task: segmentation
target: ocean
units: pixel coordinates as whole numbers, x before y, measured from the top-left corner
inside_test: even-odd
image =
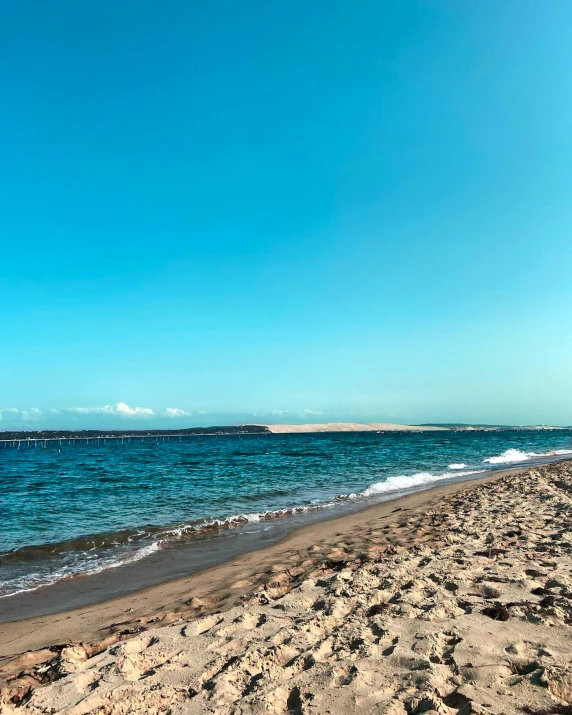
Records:
[[[0,446],[0,609],[19,594],[48,589],[59,583],[103,573],[137,573],[132,589],[223,561],[227,556],[271,542],[299,525],[353,511],[396,496],[449,481],[479,477],[495,469],[539,463],[572,454],[572,430],[501,430],[483,431],[292,434],[267,434],[141,439],[39,442],[34,446]]]

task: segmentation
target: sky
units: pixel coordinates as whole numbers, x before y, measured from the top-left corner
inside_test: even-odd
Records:
[[[179,0],[3,0],[0,9],[0,137],[0,428],[164,427],[245,422],[301,422],[352,421],[572,424],[572,4],[567,0],[394,1],[191,2]]]

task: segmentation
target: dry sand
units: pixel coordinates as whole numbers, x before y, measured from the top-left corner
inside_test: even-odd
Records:
[[[449,431],[450,428],[434,426],[425,426],[405,425],[389,423],[352,423],[344,422],[339,423],[304,424],[298,425],[284,424],[264,425],[270,432],[277,433],[303,433],[326,432],[355,432],[378,431],[410,431],[414,432],[437,431]]]
[[[409,714],[422,713],[555,713],[572,713],[572,462],[564,462],[466,484],[446,485],[335,520],[304,527],[269,549],[242,557],[204,573],[86,610],[4,625],[0,631],[5,658],[1,668],[5,681],[2,713],[122,714],[127,713],[366,713]],[[109,624],[121,613],[124,623]]]

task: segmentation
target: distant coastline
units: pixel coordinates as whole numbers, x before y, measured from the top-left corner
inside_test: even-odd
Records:
[[[157,437],[174,437],[212,435],[267,434],[271,431],[264,425],[245,425],[200,427],[180,429],[114,430],[95,429],[73,430],[14,430],[0,431],[0,442],[7,442],[33,440],[96,439],[106,438],[111,439]]]
[[[260,434],[290,434],[344,432],[423,432],[446,431],[559,430],[571,429],[570,426],[531,425],[525,426],[447,423],[443,424],[421,424],[415,425],[388,423],[331,422],[333,423],[284,424],[250,424],[186,428],[180,429],[152,429],[128,430],[90,429],[74,430],[70,429],[40,430],[0,430],[0,442],[57,440],[70,439],[96,439],[155,438],[164,437],[209,436]]]

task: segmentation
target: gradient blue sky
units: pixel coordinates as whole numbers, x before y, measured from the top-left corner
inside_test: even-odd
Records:
[[[3,0],[0,10],[0,62],[4,70],[0,98],[0,271],[2,316],[0,336],[0,427],[132,425],[181,426],[227,421],[321,421],[334,420],[443,421],[572,424],[572,4],[567,0],[400,2],[187,2],[183,0]]]

